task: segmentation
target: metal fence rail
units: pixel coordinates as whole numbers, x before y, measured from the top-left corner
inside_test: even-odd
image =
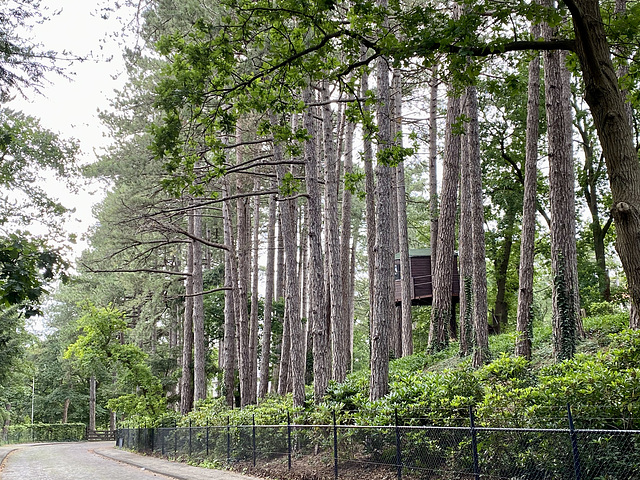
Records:
[[[611,430],[575,429],[569,412],[569,428],[517,428],[475,427],[472,413],[469,426],[408,426],[399,424],[379,426],[337,425],[309,425],[292,423],[288,416],[287,423],[266,425],[239,425],[144,428],[126,428],[118,430],[116,443],[122,447],[169,457],[205,461],[235,466],[251,472],[252,468],[275,474],[289,470],[304,471],[319,479],[358,478],[378,472],[395,476],[398,480],[429,479],[591,480],[640,480],[640,430]]]

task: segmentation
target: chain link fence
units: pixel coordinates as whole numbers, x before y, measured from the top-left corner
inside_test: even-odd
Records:
[[[272,478],[286,477],[288,472],[297,478],[360,480],[365,476],[395,480],[429,479],[438,480],[450,479],[573,480],[640,480],[640,430],[575,429],[569,412],[567,428],[519,428],[475,427],[472,411],[467,426],[410,426],[397,424],[378,426],[341,425],[336,423],[325,425],[311,425],[293,422],[288,415],[286,423],[263,425],[240,425],[139,428],[118,429],[116,443],[121,447],[168,457],[236,468],[248,473],[268,475]]]

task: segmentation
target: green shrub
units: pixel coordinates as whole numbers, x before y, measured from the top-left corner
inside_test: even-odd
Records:
[[[629,313],[605,313],[585,318],[583,322],[585,330],[589,335],[603,335],[621,332],[628,327],[629,321]]]
[[[79,441],[85,439],[86,435],[86,425],[82,423],[52,424],[47,424],[38,423],[31,425],[10,425],[7,429],[7,434],[6,439],[1,439],[6,443],[14,444],[18,443],[43,442],[56,442]]]

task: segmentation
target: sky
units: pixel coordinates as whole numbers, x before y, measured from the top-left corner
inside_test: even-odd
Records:
[[[100,16],[99,9],[104,0],[42,0],[41,4],[49,8],[49,12],[60,12],[42,25],[35,25],[26,36],[36,43],[42,44],[44,50],[53,50],[59,52],[71,52],[75,57],[93,57],[85,62],[60,63],[66,68],[70,78],[49,74],[48,81],[41,90],[42,95],[29,93],[29,99],[17,98],[8,104],[9,108],[19,110],[40,120],[42,126],[59,134],[64,138],[74,138],[79,142],[81,150],[80,161],[84,164],[94,161],[101,148],[109,144],[109,139],[104,135],[98,115],[98,109],[109,109],[109,99],[114,97],[114,90],[122,87],[126,79],[121,53],[121,47],[113,36],[121,27],[116,18],[105,19]],[[94,222],[91,212],[93,205],[103,199],[106,186],[102,184],[88,185],[76,194],[70,192],[63,186],[53,181],[47,181],[46,189],[68,207],[77,209],[72,219],[67,225],[68,232],[77,234],[79,239]],[[86,242],[80,241],[73,252],[77,255],[86,247]]]

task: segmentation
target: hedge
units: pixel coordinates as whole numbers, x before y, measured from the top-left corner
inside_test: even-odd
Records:
[[[0,444],[5,443],[12,444],[19,443],[42,442],[55,442],[80,441],[86,439],[86,425],[83,423],[49,424],[37,423],[36,424],[18,425],[11,425],[2,430],[0,437]]]

